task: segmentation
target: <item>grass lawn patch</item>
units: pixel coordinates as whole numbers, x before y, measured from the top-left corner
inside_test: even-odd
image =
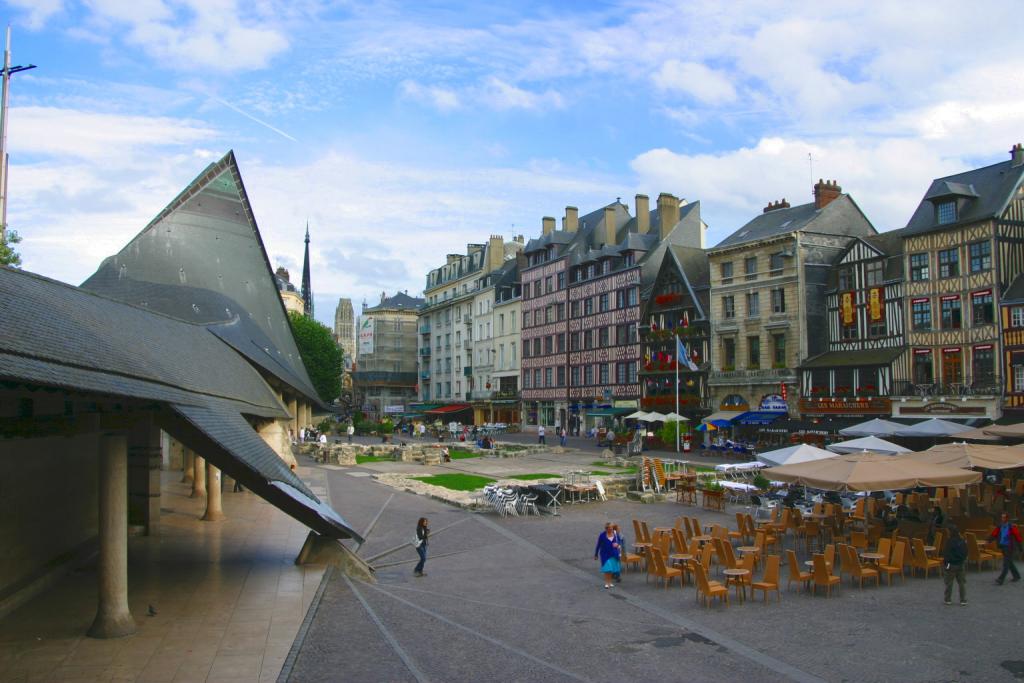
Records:
[[[510,479],[523,480],[536,480],[550,478],[560,478],[562,475],[547,473],[532,473],[528,474],[524,474],[511,476]]]
[[[502,450],[513,452],[519,451],[526,450],[527,447],[525,446],[513,444],[502,444],[501,447]]]
[[[414,479],[431,485],[438,486],[458,491],[473,491],[481,488],[487,484],[494,482],[496,480],[490,478],[476,475],[457,473],[419,477],[414,477]]]
[[[590,471],[589,474],[593,476],[603,476],[610,475],[613,473],[605,471],[595,470],[594,471]]]
[[[626,465],[626,466],[611,464],[604,461],[595,461],[591,463],[592,466],[596,466],[608,468],[623,469],[637,469],[632,465]]]
[[[459,459],[480,458],[481,454],[467,451],[453,449],[449,451],[450,457],[454,460]]]
[[[394,459],[391,457],[386,457],[366,455],[356,455],[356,463],[361,464],[371,462],[394,462]]]

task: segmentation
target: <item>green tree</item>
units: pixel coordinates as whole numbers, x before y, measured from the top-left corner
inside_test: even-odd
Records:
[[[11,266],[21,266],[21,257],[14,249],[12,245],[20,243],[21,239],[20,235],[14,230],[7,230],[4,237],[0,237],[0,265]]]
[[[323,402],[329,403],[340,395],[341,387],[341,374],[343,366],[343,352],[334,341],[330,328],[301,314],[292,311],[288,314],[295,340],[302,359],[315,389]]]

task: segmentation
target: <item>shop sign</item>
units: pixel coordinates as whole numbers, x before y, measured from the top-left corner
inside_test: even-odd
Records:
[[[788,412],[788,406],[786,401],[780,394],[770,394],[763,397],[758,408],[760,412]]]
[[[873,414],[891,414],[892,403],[890,399],[886,398],[846,399],[801,399],[798,404],[802,415],[813,414],[831,415],[848,414],[852,415]]]
[[[946,402],[932,402],[920,406],[904,405],[900,405],[900,415],[960,415],[983,416],[987,414],[986,406],[972,406]]]
[[[841,303],[842,321],[845,326],[851,326],[855,323],[854,300],[854,292],[843,292],[841,295]]]
[[[884,317],[884,290],[880,287],[869,288],[868,297],[869,318],[871,322],[880,322]]]

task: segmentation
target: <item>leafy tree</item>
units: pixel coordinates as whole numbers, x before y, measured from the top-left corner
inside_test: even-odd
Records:
[[[14,230],[7,230],[4,237],[0,237],[0,265],[11,266],[21,266],[21,257],[14,249],[12,245],[20,243],[21,239],[20,235]]]
[[[314,387],[322,401],[329,403],[340,395],[343,354],[333,339],[331,331],[328,327],[306,316],[290,311],[289,319],[293,333],[300,354]]]

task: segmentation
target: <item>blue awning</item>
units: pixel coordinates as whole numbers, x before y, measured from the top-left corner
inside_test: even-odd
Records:
[[[751,411],[742,414],[733,420],[733,423],[747,425],[766,425],[771,423],[780,418],[787,416],[788,413],[784,412]]]

